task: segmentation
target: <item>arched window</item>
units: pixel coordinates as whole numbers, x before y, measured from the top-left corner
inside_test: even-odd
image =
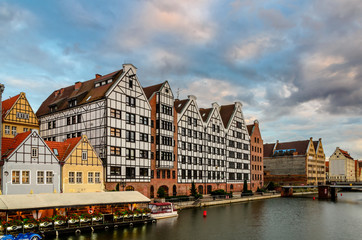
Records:
[[[125,190],[128,191],[134,191],[134,187],[132,186],[127,186]]]

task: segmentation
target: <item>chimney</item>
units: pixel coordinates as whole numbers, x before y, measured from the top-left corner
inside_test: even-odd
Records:
[[[82,85],[82,83],[78,81],[79,82],[76,82],[74,86],[75,90],[81,89],[80,88]]]
[[[57,97],[59,95],[60,91],[61,90],[56,90],[54,93],[55,97]]]
[[[97,79],[101,77],[103,76],[100,74],[95,74],[95,78]]]
[[[64,92],[64,88],[63,88],[59,90],[59,95],[60,95]]]

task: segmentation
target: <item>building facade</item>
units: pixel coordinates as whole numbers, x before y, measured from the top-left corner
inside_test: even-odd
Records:
[[[177,114],[174,107],[174,97],[169,83],[167,82],[147,87],[143,89],[149,101],[151,108],[151,181],[149,185],[149,193],[151,198],[157,197],[157,193],[160,188],[162,188],[166,195],[175,196],[177,195],[177,146],[177,119]]]
[[[8,138],[12,138],[16,136],[16,134],[24,132],[30,131],[34,129],[39,131],[39,123],[37,117],[33,111],[28,101],[24,92],[21,92],[20,94],[3,101],[2,102],[2,136]]]
[[[329,180],[332,182],[352,182],[356,181],[355,166],[355,162],[348,152],[337,147],[333,154],[330,156],[329,161]]]
[[[60,191],[60,165],[58,160],[54,153],[50,149],[39,135],[36,130],[18,134],[13,138],[2,138],[2,158],[0,163],[1,167],[1,188],[2,194],[10,194],[51,193]]]
[[[83,136],[74,138],[67,139],[63,142],[46,141],[46,142],[49,147],[57,157],[61,166],[61,192],[67,193],[82,192],[102,192],[104,189],[103,168],[102,161],[97,154],[89,142],[87,137],[84,134]]]
[[[313,142],[312,138],[308,139],[310,140],[279,143],[279,140],[274,144],[264,144],[264,181],[267,185],[270,182],[275,182],[284,185],[318,185],[325,184],[325,159],[323,151],[319,151],[323,147],[320,139],[317,141]],[[315,146],[319,149],[316,153]],[[316,157],[318,152],[320,156]]]
[[[256,120],[255,119],[254,124],[250,125],[247,125],[248,132],[250,137],[250,141],[251,169],[251,190],[255,192],[258,188],[262,188],[264,185],[264,176],[263,153],[263,139],[262,139],[258,121]]]
[[[85,82],[78,82],[71,86],[54,91],[42,104],[37,112],[37,116],[40,120],[40,134],[45,140],[59,141],[80,136],[86,134],[90,142],[102,160],[105,168],[105,176],[106,188],[110,190],[115,189],[121,185],[124,189],[141,191],[144,195],[149,195],[148,188],[144,183],[149,183],[151,176],[150,170],[151,164],[150,155],[151,147],[150,140],[151,128],[150,124],[151,108],[137,77],[137,69],[131,64],[124,64],[121,70],[102,76],[96,73],[96,78]]]

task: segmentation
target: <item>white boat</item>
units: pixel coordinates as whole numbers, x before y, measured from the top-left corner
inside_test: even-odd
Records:
[[[178,215],[176,208],[175,210],[173,204],[169,202],[165,202],[163,203],[151,203],[150,202],[149,207],[151,210],[151,218],[158,219],[166,218],[177,217]]]

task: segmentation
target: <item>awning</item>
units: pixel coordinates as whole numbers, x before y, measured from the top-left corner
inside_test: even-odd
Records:
[[[21,210],[46,209],[49,208],[76,207],[79,206],[102,205],[118,204],[139,203],[149,203],[151,200],[140,193],[136,191],[122,191],[120,192],[105,192],[83,193],[55,193],[37,194],[15,195],[0,195],[0,211]]]

